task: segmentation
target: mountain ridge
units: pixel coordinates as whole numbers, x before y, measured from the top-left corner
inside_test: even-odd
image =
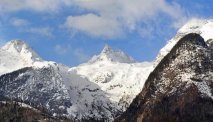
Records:
[[[161,49],[158,54],[155,60],[154,65],[155,67],[162,59],[171,49],[182,37],[190,33],[194,33],[199,34],[203,37],[205,42],[207,42],[209,40],[213,39],[213,34],[212,36],[213,30],[213,19],[192,19],[190,20],[178,30],[176,35],[168,41],[166,45],[162,48]]]
[[[22,63],[22,56],[18,54],[21,53],[23,49],[31,51],[30,47],[22,41],[17,40],[15,41],[9,42],[2,48],[7,54],[7,60],[15,61],[11,63],[8,63],[8,66],[2,65],[10,70],[2,70],[2,74],[0,78],[0,88],[1,94],[13,98],[17,97],[25,101],[29,101],[41,105],[50,110],[50,113],[56,116],[69,116],[77,120],[106,120],[111,121],[123,111],[124,111],[136,94],[140,92],[144,80],[148,74],[152,63],[133,63],[134,60],[121,51],[115,51],[108,46],[106,46],[101,52],[98,59],[105,59],[103,60],[97,60],[92,63],[90,62],[71,68],[54,62],[42,60],[31,60],[31,56],[28,64]],[[17,60],[13,60],[14,54],[9,52],[17,52],[16,58],[20,60],[20,64],[19,67],[12,68],[8,67],[18,61]],[[139,75],[143,75],[143,78],[138,78]],[[95,72],[91,71],[92,68]],[[130,64],[126,62],[132,62]]]
[[[156,70],[163,65],[167,66],[169,64],[164,64],[166,56],[170,55],[172,50],[180,47],[176,45],[183,43],[180,40],[191,32],[196,32],[190,35],[189,39],[183,39],[186,40],[190,40],[191,37],[195,37],[199,40],[205,40],[203,41],[196,41],[192,45],[190,41],[191,46],[189,50],[193,50],[197,53],[192,53],[184,48],[182,53],[179,52],[172,56],[169,56],[173,62],[179,56],[178,64],[174,63],[170,63],[176,67],[175,70],[179,71],[177,65],[184,68],[184,64],[180,65],[183,61],[191,59],[190,61],[194,61],[193,56],[202,63],[194,62],[197,72],[204,71],[203,66],[207,70],[210,70],[208,64],[211,62],[206,55],[211,57],[209,48],[205,56],[205,46],[212,47],[213,43],[208,31],[204,31],[207,27],[207,30],[211,27],[211,21],[207,21],[199,22],[197,27],[196,24],[186,24],[181,31],[178,31],[177,35],[169,41],[167,45],[163,48],[161,50],[153,66],[153,62],[137,62],[123,52],[118,50],[114,50],[108,46],[104,47],[100,54],[95,56],[88,62],[75,67],[69,67],[49,61],[39,60],[31,60],[31,56],[27,56],[29,63],[25,63],[20,55],[15,55],[9,51],[4,51],[8,48],[0,49],[0,88],[1,94],[15,98],[18,96],[19,98],[40,104],[49,109],[53,115],[58,115],[69,116],[77,121],[84,120],[112,121],[128,108],[131,103],[136,103],[133,100],[140,92],[149,89],[142,87],[152,86],[151,90],[150,94],[157,92],[162,92],[164,88],[162,85],[167,86],[167,82],[170,83],[169,79],[164,83],[158,84],[158,88],[152,85],[157,82],[148,83],[144,81],[150,80],[150,75],[154,76],[160,72],[156,73]],[[208,78],[213,75],[207,73],[207,81],[203,82],[199,82],[201,76],[198,72],[196,78],[193,74],[183,72],[183,71],[178,74],[173,72],[173,68],[171,65],[167,70],[171,72],[160,75],[171,74],[165,76],[166,80],[171,75],[177,76],[184,79],[184,83],[186,79],[191,81],[194,85],[189,87],[186,91],[187,95],[191,95],[189,91],[194,90],[193,95],[203,95],[212,97],[211,90],[210,82]],[[24,48],[15,48],[11,47],[20,53]],[[202,36],[208,35],[205,39],[200,39],[199,33]],[[24,45],[21,41],[18,46],[22,47]],[[194,72],[196,70],[193,69],[186,69]],[[140,98],[139,101],[143,100],[145,98]],[[15,41],[11,44],[19,43]],[[199,69],[200,64],[203,68]],[[200,55],[197,58],[195,54]],[[20,65],[11,65],[18,63]],[[200,97],[196,99],[203,100]],[[196,51],[191,47],[195,47]],[[176,86],[181,87],[177,83]],[[142,94],[149,93],[147,91]],[[35,95],[39,93],[39,97]],[[166,99],[170,99],[170,97],[166,97]],[[200,48],[199,45],[203,45]],[[191,67],[193,65],[189,63]],[[194,97],[191,97],[194,101]],[[182,56],[183,59],[179,58]],[[202,31],[204,35],[201,34]],[[173,92],[168,90],[166,91]]]
[[[213,103],[212,105],[213,98],[211,89],[213,89],[212,84],[213,84],[212,77],[213,68],[211,66],[213,63],[212,61],[213,57],[212,53],[207,45],[201,36],[197,34],[188,34],[179,40],[178,42],[172,49],[161,61],[156,67],[154,71],[150,74],[147,80],[141,93],[135,98],[130,106],[124,114],[115,121],[177,121],[211,121],[213,118],[212,113],[211,115]],[[210,106],[206,106],[207,103]]]

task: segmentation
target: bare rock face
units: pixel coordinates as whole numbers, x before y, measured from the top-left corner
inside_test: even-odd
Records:
[[[131,122],[129,121],[147,122],[160,121],[158,122],[177,121],[186,122],[190,121],[203,122],[209,121],[213,121],[213,57],[213,53],[210,45],[205,43],[204,39],[198,34],[191,33],[181,38],[168,54],[166,55],[156,67],[154,71],[150,74],[147,80],[141,93],[135,98],[130,106],[125,113],[115,120],[116,121]]]

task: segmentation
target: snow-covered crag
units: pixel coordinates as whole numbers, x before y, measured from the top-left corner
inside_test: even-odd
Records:
[[[139,122],[144,121],[181,121],[185,122],[190,121],[206,121],[210,122],[213,121],[213,50],[212,46],[213,42],[213,20],[192,20],[189,22],[179,30],[176,36],[170,40],[166,46],[162,48],[156,60],[155,64],[154,69],[150,74],[146,81],[142,91],[133,101],[127,110],[123,115],[116,119],[116,121],[120,122],[120,121],[124,122],[135,121]]]
[[[102,51],[99,55],[95,56],[87,63],[81,65],[77,67],[74,67],[70,69],[70,73],[79,75],[86,79],[99,86],[101,90],[105,92],[105,97],[107,97],[111,102],[116,104],[116,109],[120,112],[124,111],[127,108],[134,98],[142,89],[144,82],[148,76],[152,68],[152,63],[147,62],[141,63],[136,63],[133,59],[122,52],[120,51],[115,51],[108,46],[106,45]],[[108,103],[103,103],[106,104],[110,104]],[[129,63],[124,63],[127,62]]]
[[[167,110],[175,110],[172,114],[183,112],[188,109],[179,110],[174,107],[185,107],[189,104],[196,105],[191,107],[197,107],[199,110],[194,113],[190,110],[189,112],[195,115],[201,112],[197,102],[201,104],[205,103],[207,114],[201,114],[207,116],[212,114],[212,101],[212,70],[213,24],[213,20],[192,20],[180,29],[175,37],[170,40],[166,46],[162,48],[155,62],[154,71],[152,63],[148,62],[139,63],[121,51],[112,50],[109,46],[105,46],[101,53],[95,56],[88,62],[72,68],[53,62],[43,60],[26,44],[22,41],[14,40],[8,43],[0,49],[0,95],[12,98],[18,98],[31,103],[37,106],[42,106],[48,109],[50,113],[55,116],[67,116],[78,121],[89,120],[104,120],[111,121],[125,110],[130,104],[137,94],[138,95],[129,108],[126,113],[122,116],[120,120],[129,121],[134,120],[145,120],[153,121],[150,116],[158,116],[158,120],[166,121],[160,117],[166,117]],[[196,33],[201,35],[204,39],[198,35],[194,34],[184,37],[190,33]],[[155,111],[159,107],[166,111]],[[176,118],[168,121],[182,121]],[[176,105],[169,108],[166,106],[171,104]],[[169,103],[168,100],[177,100]],[[180,98],[183,102],[177,102]],[[143,86],[146,80],[145,87]],[[189,98],[189,101],[184,101]]]
[[[36,106],[42,106],[49,110],[54,116],[68,116],[76,120],[106,120],[111,121],[128,107],[134,98],[142,89],[144,82],[152,68],[152,63],[147,62],[143,63],[137,63],[130,57],[121,51],[115,51],[108,46],[106,46],[100,54],[92,58],[89,62],[76,67],[71,68],[57,63],[43,60],[26,44],[22,41],[14,40],[9,42],[0,49],[0,95],[12,98],[17,98],[33,104]]]
[[[213,39],[213,20],[211,19],[204,20],[202,19],[193,19],[188,22],[182,27],[180,28],[175,36],[175,37],[168,41],[168,42],[160,51],[157,57],[155,62],[154,63],[155,66],[157,66],[159,62],[163,59],[163,57],[167,55],[170,51],[176,44],[181,38],[190,33],[195,33],[199,34],[203,37],[205,42],[207,42],[209,40]]]
[[[14,40],[8,43],[0,49],[0,75],[6,73],[17,70],[24,67],[31,66],[35,62],[39,62],[43,60],[26,44],[22,41],[16,40]]]

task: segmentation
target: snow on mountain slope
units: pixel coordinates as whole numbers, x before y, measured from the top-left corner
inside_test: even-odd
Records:
[[[146,81],[146,82],[142,91],[133,101],[130,106],[124,114],[118,118],[116,122],[145,122],[153,122],[158,121],[162,122],[173,121],[179,121],[183,122],[194,121],[198,122],[203,121],[208,122],[212,122],[213,118],[213,54],[212,49],[204,40],[199,34],[191,33],[180,39],[177,43],[167,55],[160,62],[149,76]]]
[[[99,55],[95,56],[87,63],[69,69],[70,81],[76,81],[71,83],[73,85],[66,85],[71,86],[73,91],[71,92],[72,96],[81,96],[79,97],[75,97],[73,104],[68,110],[74,117],[79,119],[84,118],[106,118],[111,121],[118,115],[122,112],[127,108],[134,98],[141,90],[145,81],[149,74],[152,69],[152,63],[148,62],[140,63],[135,63],[134,59],[131,58],[121,51],[114,51],[110,46],[106,45]]]
[[[0,48],[0,75],[4,74],[5,73],[9,73],[9,72],[17,70],[24,67],[34,66],[37,67],[41,67],[48,64],[48,63],[42,60],[27,44],[22,41],[18,40],[13,40],[7,43],[7,44]],[[44,63],[41,63],[42,62]]]
[[[131,58],[119,58],[127,55],[120,51],[118,53],[110,48],[109,46],[105,46],[105,47],[101,53],[97,56],[92,58],[89,62],[76,67],[71,68],[69,71],[76,74],[81,76],[96,84],[100,87],[100,89],[106,92],[107,96],[110,100],[118,105],[120,111],[124,111],[129,105],[132,101],[135,96],[141,91],[144,83],[149,74],[152,70],[152,63],[148,62],[138,63],[121,63],[117,61],[126,62],[133,62],[135,61]],[[108,60],[112,57],[109,58],[107,54],[118,54],[115,56],[119,59],[123,59],[121,60]],[[93,59],[99,59],[97,60],[93,61],[95,60]]]
[[[134,63],[134,60],[121,51],[115,51],[108,46],[106,46],[98,56],[94,56],[89,62],[76,67],[71,68],[57,63],[43,60],[26,44],[23,41],[15,40],[8,43],[0,49],[0,95],[6,96],[12,98],[19,98],[25,101],[28,101],[37,105],[41,105],[48,109],[54,116],[61,115],[69,116],[77,120],[85,119],[88,120],[104,120],[111,121],[128,107],[134,97],[140,92],[147,77],[152,68],[152,63],[147,62],[141,63]]]
[[[38,105],[45,107],[52,115],[57,116],[67,116],[76,120],[87,119],[93,118],[99,120],[105,118],[112,121],[115,115],[120,112],[116,104],[112,102],[106,97],[106,93],[100,89],[98,85],[91,82],[87,79],[67,71],[69,68],[62,65],[54,64],[49,64],[51,65],[42,68],[28,67],[9,73],[0,76],[0,96],[5,96],[11,98],[18,98],[24,101],[30,102],[37,106]]]
[[[29,93],[34,93],[38,92],[44,96],[40,96],[41,104],[50,109],[54,113],[63,111],[62,113],[77,119],[87,119],[89,118],[102,119],[106,118],[111,121],[119,114],[125,110],[129,105],[138,93],[140,93],[148,76],[153,69],[153,64],[150,62],[136,63],[136,61],[121,51],[114,51],[113,49],[106,45],[100,54],[95,56],[87,63],[79,65],[80,66],[70,68],[53,62],[44,61],[28,46],[24,42],[15,40],[6,44],[5,46],[0,49],[0,75],[7,73],[12,73],[6,76],[9,77],[14,73],[10,72],[27,67],[32,67],[32,68],[18,75],[14,80],[14,82],[23,79],[27,84],[21,84],[21,87],[11,84],[11,89],[5,93],[14,97],[18,95],[22,95],[21,97],[27,100],[31,97],[36,99],[36,97]],[[175,37],[171,39],[168,43],[160,52],[156,60],[155,65],[159,63],[170,51],[178,41],[181,38],[185,35],[192,32],[201,34],[206,42],[213,37],[212,32],[213,20],[192,20],[180,29]],[[42,89],[36,87],[41,86],[42,83]],[[55,107],[60,107],[60,109],[55,109]],[[44,97],[47,93],[48,98]],[[201,86],[206,84],[197,84]],[[1,78],[4,80],[5,76]],[[67,106],[66,102],[69,101]],[[53,103],[58,105],[53,105]]]
[[[90,59],[89,63],[92,63],[104,61],[108,61],[123,63],[135,63],[135,60],[131,57],[127,55],[123,52],[119,50],[117,51],[113,50],[112,48],[107,45],[105,45],[105,46],[101,53],[98,55],[93,56],[91,60]]]
[[[161,60],[162,60],[165,55],[169,53],[169,52],[180,39],[184,36],[190,33],[195,33],[199,34],[203,37],[205,41],[207,41],[211,39],[213,39],[213,21],[212,19],[204,20],[206,19],[199,20],[201,19],[193,19],[191,20],[185,24],[182,28],[180,28],[175,36],[175,37],[168,41],[168,42],[160,51],[158,55],[154,64],[155,67]]]

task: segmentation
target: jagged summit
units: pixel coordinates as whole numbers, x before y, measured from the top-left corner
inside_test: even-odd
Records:
[[[109,53],[113,51],[113,49],[107,44],[106,43],[102,51],[100,52],[103,53]]]
[[[3,46],[2,49],[7,50],[11,50],[9,49],[14,48],[16,51],[21,52],[22,48],[29,48],[29,47],[24,41],[20,40],[13,40],[11,41],[10,41]]]
[[[30,47],[30,46],[23,41],[19,40],[12,40],[4,45],[4,46],[0,48],[0,75],[6,73],[20,69],[20,68],[33,66],[35,64],[41,66],[37,63],[43,61]]]
[[[136,62],[133,58],[129,56],[120,50],[113,50],[110,46],[106,44],[100,54],[98,55],[93,56],[89,62],[89,63],[102,62],[112,62],[127,63],[132,63]]]
[[[28,44],[21,40],[13,40],[11,41],[10,41],[4,45],[1,49],[5,51],[17,54],[20,54],[20,56],[23,56],[30,59],[34,61],[38,61],[42,59],[38,56],[38,54],[34,52],[30,46]]]

